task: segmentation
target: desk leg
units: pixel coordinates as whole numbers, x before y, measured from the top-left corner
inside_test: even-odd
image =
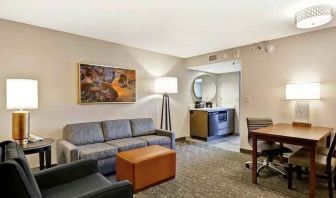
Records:
[[[44,168],[44,151],[39,151],[39,156],[40,170],[43,170]]]
[[[310,198],[314,198],[315,197],[316,185],[316,159],[317,147],[317,143],[314,143],[311,147],[311,152],[310,169]]]
[[[46,168],[50,168],[51,166],[51,146],[48,146],[46,149],[45,153],[46,157]]]
[[[252,142],[253,140],[252,145],[252,182],[255,184],[257,184],[257,138],[255,134],[253,134],[252,137]]]

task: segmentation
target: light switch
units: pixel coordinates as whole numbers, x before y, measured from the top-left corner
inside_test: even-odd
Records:
[[[251,101],[251,98],[248,96],[245,97],[245,102],[248,103],[252,102]]]

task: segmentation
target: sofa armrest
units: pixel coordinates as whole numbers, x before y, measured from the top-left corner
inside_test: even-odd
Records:
[[[76,196],[78,198],[108,198],[112,197],[125,198],[132,198],[133,196],[133,189],[132,184],[128,181],[119,181],[121,182],[114,183],[109,186],[103,187],[96,190],[90,192],[84,195]]]
[[[79,152],[77,147],[68,141],[62,139],[57,141],[57,161],[58,165],[73,162],[79,160]]]
[[[176,149],[175,138],[175,132],[164,130],[160,129],[156,129],[155,131],[156,135],[169,137],[171,140],[171,148],[175,150]]]
[[[70,182],[89,175],[93,174],[98,173],[98,164],[96,160],[88,159],[85,159],[67,164],[60,165],[55,167],[44,170],[34,173],[34,176],[38,185],[41,191],[42,190],[47,189],[52,187],[55,186]]]

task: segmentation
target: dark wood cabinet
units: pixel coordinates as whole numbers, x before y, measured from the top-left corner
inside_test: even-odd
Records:
[[[194,109],[190,110],[190,137],[197,139],[205,140],[207,141],[224,137],[230,135],[234,134],[234,109],[228,109],[217,108],[213,109]]]

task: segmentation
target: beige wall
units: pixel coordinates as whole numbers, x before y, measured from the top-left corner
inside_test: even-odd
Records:
[[[191,87],[193,78],[200,73],[185,70],[183,66],[183,59],[98,40],[13,22],[0,20],[0,130],[0,140],[11,139],[11,110],[6,110],[6,101],[5,78],[30,78],[39,80],[39,108],[31,111],[31,132],[40,136],[58,139],[62,137],[62,127],[68,123],[72,123],[124,118],[153,117],[158,127],[160,114],[161,96],[153,94],[153,83],[154,76],[177,76],[179,81],[179,94],[172,95],[171,103],[173,128],[176,132],[178,137],[189,135],[189,125],[188,104],[192,103]],[[77,62],[84,62],[132,68],[137,69],[137,102],[132,104],[78,105]],[[31,166],[37,166],[37,156],[32,156],[29,160]],[[52,162],[56,162],[55,147],[53,145]]]
[[[217,95],[217,105],[221,107],[221,106],[226,107],[231,107],[235,108],[235,133],[239,135],[239,105],[240,83],[240,72],[230,72],[232,73],[228,73],[220,74],[216,75]]]
[[[310,101],[311,113],[311,122],[316,125],[332,127],[336,128],[336,58],[335,54],[336,50],[336,27],[289,37],[270,41],[260,44],[264,47],[267,43],[275,46],[275,51],[272,53],[267,53],[263,50],[256,50],[257,44],[218,52],[219,54],[226,53],[233,54],[233,51],[239,50],[240,58],[242,60],[241,105],[241,148],[246,149],[250,149],[247,140],[246,117],[263,117],[268,116],[273,118],[275,122],[284,122],[289,123],[293,120],[294,108],[294,101],[285,101],[285,84],[288,82],[321,82],[321,94],[322,100]],[[187,59],[185,66],[189,66],[207,63],[207,55],[203,55]],[[251,98],[250,103],[246,102],[246,97]]]

